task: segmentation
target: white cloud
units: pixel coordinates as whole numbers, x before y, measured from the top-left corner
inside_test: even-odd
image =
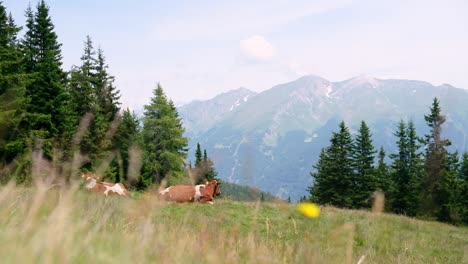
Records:
[[[240,41],[240,46],[241,52],[244,57],[249,60],[258,60],[263,61],[268,60],[272,58],[276,55],[276,50],[271,43],[267,41],[264,37],[257,35],[248,38]]]

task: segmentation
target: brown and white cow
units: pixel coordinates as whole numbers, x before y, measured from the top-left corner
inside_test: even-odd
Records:
[[[106,196],[110,194],[128,197],[129,193],[128,191],[122,183],[115,183],[103,182],[99,181],[97,175],[93,173],[81,173],[80,176],[86,180],[85,187],[88,191],[100,193],[105,194]]]
[[[160,197],[166,201],[185,202],[195,202],[208,203],[213,204],[214,197],[221,194],[220,188],[220,184],[215,180],[202,184],[193,186],[194,185],[177,185],[168,187],[163,190],[159,192]]]

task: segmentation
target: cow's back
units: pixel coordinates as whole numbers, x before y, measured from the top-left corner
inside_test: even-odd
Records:
[[[160,192],[160,195],[162,199],[170,201],[181,202],[194,202],[196,198],[195,197],[195,186],[185,185],[175,185],[177,186],[172,186],[167,188]]]

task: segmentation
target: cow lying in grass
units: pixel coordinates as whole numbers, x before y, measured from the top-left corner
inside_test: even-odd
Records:
[[[99,181],[97,175],[93,173],[81,173],[80,176],[86,180],[85,187],[88,191],[100,193],[105,194],[106,196],[110,194],[122,196],[127,196],[128,198],[129,193],[128,191],[122,183],[113,183],[103,182]]]
[[[209,182],[208,181],[204,184],[198,185],[177,185],[168,187],[163,190],[159,192],[160,197],[166,201],[185,202],[195,202],[208,203],[213,204],[214,197],[221,194],[220,188],[220,184],[215,180]]]

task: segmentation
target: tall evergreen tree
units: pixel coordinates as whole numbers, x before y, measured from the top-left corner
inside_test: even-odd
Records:
[[[201,147],[199,143],[197,143],[197,146],[195,154],[195,164],[196,168],[203,160],[202,159],[202,154]]]
[[[66,113],[68,129],[65,131],[63,147],[67,152],[70,145],[71,147],[72,138],[77,129],[81,119],[88,113],[93,114],[93,118],[97,113],[98,105],[96,99],[96,94],[94,85],[95,79],[95,70],[96,60],[94,57],[95,53],[91,38],[87,36],[84,46],[83,54],[81,57],[81,66],[73,66],[69,74],[70,75],[67,87],[67,92],[69,96],[69,99],[66,103],[67,112]],[[98,147],[93,137],[90,137],[90,133],[88,130],[85,137],[80,143],[79,146],[81,151],[91,155],[97,151]],[[95,157],[90,157],[95,160]]]
[[[20,28],[16,26],[11,15],[7,15],[6,10],[1,1],[0,4],[0,180],[7,181],[21,173],[22,177],[16,179],[19,183],[25,180],[23,170],[17,169],[25,164],[18,160],[17,165],[14,169],[16,173],[9,171],[3,171],[4,165],[10,162],[15,158],[25,153],[26,149],[26,144],[28,131],[24,127],[26,113],[25,109],[28,104],[28,101],[25,95],[25,87],[31,81],[31,76],[24,73],[22,53],[18,46],[17,37]]]
[[[58,41],[51,18],[49,14],[49,9],[44,0],[40,0],[37,6],[37,10],[34,14],[30,7],[26,12],[27,19],[26,26],[26,32],[22,44],[26,58],[25,64],[26,72],[33,74],[35,77],[33,82],[27,86],[26,93],[30,101],[27,108],[29,115],[29,123],[33,138],[38,138],[44,140],[46,153],[47,156],[51,156],[51,144],[53,138],[59,136],[64,129],[64,103],[67,99],[64,89],[65,75],[61,68],[62,62],[61,49],[61,45]]]
[[[460,160],[458,150],[453,153],[448,153],[446,167],[447,174],[443,182],[443,189],[446,195],[446,202],[443,207],[445,210],[446,218],[441,220],[448,221],[454,223],[460,223],[463,219],[463,210],[464,212],[463,203],[463,179],[460,168],[461,168],[462,164]]]
[[[330,141],[330,146],[322,151],[318,164],[315,166],[316,172],[311,174],[315,181],[313,186],[310,190],[313,200],[319,203],[326,204],[330,204],[335,206],[349,208],[353,207],[353,198],[355,195],[354,189],[355,185],[354,183],[353,150],[353,141],[350,133],[343,120],[339,126],[339,132],[334,132]]]
[[[370,130],[364,121],[362,120],[360,128],[354,142],[353,158],[355,169],[355,175],[354,186],[355,195],[353,198],[353,206],[357,208],[370,207],[372,193],[376,190],[378,184],[374,166],[374,161],[376,152],[372,143],[371,133]]]
[[[321,204],[326,204],[330,203],[328,198],[332,196],[336,196],[337,195],[333,187],[332,179],[329,178],[330,174],[328,173],[329,165],[328,166],[329,161],[326,152],[326,148],[322,148],[317,163],[312,167],[315,171],[310,173],[310,175],[313,179],[313,186],[309,188],[310,197],[311,201]]]
[[[200,161],[196,167],[196,169],[199,175],[199,179],[198,183],[204,183],[205,180],[211,181],[212,180],[216,180],[220,183],[220,179],[217,178],[218,173],[214,166],[214,164],[212,160],[208,158],[207,152],[204,148],[203,155],[203,159],[201,159],[201,148],[200,147],[200,152],[196,151],[196,159],[200,158],[201,160]],[[198,150],[198,145],[197,148]]]
[[[144,188],[154,183],[159,183],[162,179],[166,178],[170,184],[176,182],[182,177],[184,169],[183,161],[186,157],[186,153],[187,139],[183,135],[184,130],[176,109],[172,101],[168,100],[161,86],[158,84],[157,88],[154,90],[154,94],[149,105],[145,105],[142,134],[143,138],[143,144],[144,158],[141,178],[140,182]]]
[[[407,126],[407,131],[408,165],[407,163],[408,171],[408,184],[409,186],[407,194],[406,192],[407,202],[407,214],[412,216],[416,215],[420,206],[421,183],[421,176],[423,173],[424,162],[420,150],[421,146],[420,142],[423,140],[417,136],[414,124],[412,120],[409,120]]]
[[[96,90],[94,86],[96,81],[96,64],[95,53],[91,39],[88,35],[84,44],[84,52],[80,59],[81,59],[81,66],[73,66],[70,74],[69,91],[73,105],[73,112],[76,114],[77,118],[76,122],[87,113],[91,113],[96,114],[98,104],[96,100]]]
[[[401,119],[396,132],[398,153],[389,155],[393,159],[392,170],[392,188],[389,192],[392,205],[392,210],[397,213],[413,216],[417,215],[419,204],[420,176],[422,172],[422,162],[419,143],[420,140],[416,133],[414,125],[411,120],[407,124]]]
[[[394,184],[394,188],[391,193],[392,206],[392,210],[397,213],[402,214],[408,214],[408,210],[410,201],[408,201],[407,193],[410,191],[410,184],[408,162],[409,158],[408,151],[408,142],[407,127],[404,121],[402,120],[398,123],[398,128],[394,135],[397,137],[397,145],[398,153],[389,155],[393,161],[392,166],[392,176]]]
[[[99,49],[96,55],[91,38],[88,35],[84,43],[84,48],[80,66],[74,66],[71,71],[69,84],[68,88],[71,99],[70,105],[73,110],[72,114],[75,126],[77,126],[81,118],[87,113],[93,113],[93,118],[90,127],[86,132],[80,145],[80,150],[89,156],[89,162],[84,165],[89,169],[94,170],[110,153],[113,149],[118,148],[108,133],[111,128],[114,118],[121,118],[118,114],[120,102],[119,101],[119,92],[113,84],[115,78],[108,73],[108,66],[105,61],[102,49]],[[118,161],[114,160],[111,164],[109,170],[104,173],[104,177],[108,178],[108,180],[115,180],[115,177],[120,177]],[[69,130],[74,132],[74,129]]]
[[[459,171],[460,179],[460,195],[459,200],[461,201],[460,206],[461,204],[461,215],[462,221],[466,224],[468,224],[468,152],[465,152],[462,157],[460,167],[460,173]]]
[[[386,163],[385,160],[386,154],[384,149],[381,145],[381,147],[378,154],[378,162],[376,170],[377,180],[377,189],[381,191],[385,194],[385,206],[386,210],[390,210],[392,202],[391,197],[391,192],[393,189],[393,182],[389,172],[389,167]]]
[[[439,220],[447,220],[448,210],[447,206],[448,200],[448,194],[451,190],[447,190],[444,183],[448,177],[447,164],[448,153],[446,148],[451,144],[449,140],[442,138],[442,126],[446,120],[444,114],[443,116],[438,98],[434,98],[432,105],[430,109],[430,114],[424,116],[427,124],[430,128],[430,131],[426,138],[427,149],[426,147],[425,174],[422,182],[424,191],[422,198],[423,214],[430,216],[435,216]]]
[[[381,146],[378,153],[378,159],[376,171],[377,177],[377,188],[386,193],[388,192],[388,188],[391,184],[390,182],[389,175],[388,166],[385,161],[386,153],[383,147]]]
[[[115,180],[118,182],[121,181],[127,181],[131,177],[135,177],[135,175],[128,175],[129,171],[130,154],[131,147],[138,144],[139,122],[138,117],[132,112],[127,108],[123,113],[122,117],[122,121],[116,133],[114,141],[117,149],[119,150],[122,161],[122,170],[119,170]]]
[[[103,51],[100,47],[97,52],[96,69],[96,95],[101,111],[109,122],[113,120],[115,115],[120,109],[120,92],[114,85],[115,77],[109,74],[108,71],[109,66],[107,65]]]

